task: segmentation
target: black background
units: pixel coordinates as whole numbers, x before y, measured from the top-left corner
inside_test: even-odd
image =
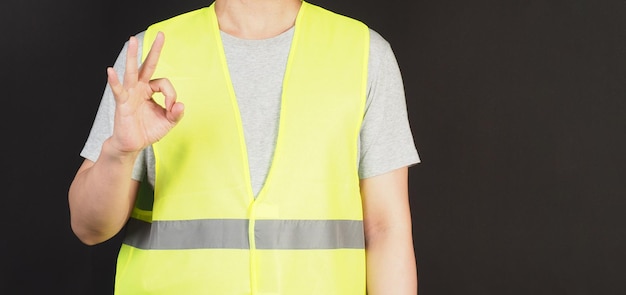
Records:
[[[421,295],[473,294],[626,294],[625,282],[626,216],[626,167],[626,1],[580,0],[474,1],[327,0],[311,2],[363,21],[383,35],[392,45],[404,77],[411,125],[423,163],[410,169],[410,186]],[[83,246],[70,232],[66,190],[82,159],[78,155],[90,129],[106,80],[105,67],[112,65],[125,40],[154,22],[210,3],[206,1],[84,1],[72,0],[50,1],[2,0],[0,7],[0,72],[2,193],[0,251],[0,294],[111,294],[118,237],[95,247]]]

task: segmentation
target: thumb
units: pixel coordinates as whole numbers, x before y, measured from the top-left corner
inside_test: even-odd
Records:
[[[174,123],[178,123],[182,118],[184,114],[184,104],[181,102],[176,102],[172,104],[171,108],[166,109],[166,116],[169,121]]]

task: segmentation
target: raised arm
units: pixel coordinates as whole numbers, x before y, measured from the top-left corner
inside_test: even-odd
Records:
[[[113,133],[103,144],[101,153],[96,162],[85,160],[77,172],[68,192],[68,198],[72,230],[80,240],[86,244],[91,245],[105,241],[114,236],[124,225],[128,219],[133,207],[139,183],[131,178],[132,170],[138,154],[145,148],[165,136],[183,116],[184,105],[176,100],[175,90],[167,79],[152,79],[164,42],[164,35],[159,32],[143,64],[139,68],[137,59],[138,41],[134,36],[128,40],[128,48],[123,83],[112,68],[107,68],[108,82],[114,95],[116,104]],[[152,95],[159,92],[165,96],[164,108],[152,99]]]
[[[360,184],[364,207],[364,220],[366,244],[367,266],[367,287],[369,295],[417,295],[417,270],[412,235],[412,225],[408,195],[408,168],[404,167],[378,176],[362,179]]]

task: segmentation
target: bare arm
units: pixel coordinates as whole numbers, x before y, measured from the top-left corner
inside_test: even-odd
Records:
[[[417,295],[417,270],[412,237],[412,226],[408,196],[408,168],[404,167],[385,174],[361,180],[361,192],[363,200],[367,263],[367,284],[368,294],[373,295],[383,294],[388,295]]]
[[[176,101],[175,89],[167,79],[152,79],[164,41],[164,35],[159,32],[142,66],[138,68],[137,52],[138,46],[136,37],[130,37],[127,55],[125,71],[122,84],[112,68],[107,69],[108,79],[116,102],[113,135],[104,142],[100,156],[96,162],[85,160],[77,172],[68,192],[68,198],[72,229],[79,239],[86,244],[92,245],[105,241],[118,233],[128,219],[133,207],[138,186],[138,182],[131,179],[133,166],[139,152],[167,134],[183,116],[184,105]],[[151,98],[157,91],[165,96],[164,107],[158,104]]]
[[[78,170],[70,187],[68,197],[70,209],[71,223],[72,230],[83,243],[93,245],[107,240],[115,235],[122,228],[129,217],[134,203],[139,183],[131,179],[131,175],[135,157],[131,155],[109,155],[110,145],[105,142],[99,159],[95,163],[89,160],[85,160]]]

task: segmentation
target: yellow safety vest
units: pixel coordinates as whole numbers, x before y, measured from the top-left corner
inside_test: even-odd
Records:
[[[156,162],[156,175],[153,195],[148,187],[148,198],[140,192],[136,207],[126,229],[126,237],[119,253],[115,289],[116,294],[176,294],[333,295],[366,294],[365,252],[362,209],[357,164],[358,137],[364,112],[369,48],[369,31],[363,23],[303,1],[297,17],[283,85],[279,127],[274,157],[265,183],[255,200],[251,187],[246,147],[238,107],[229,74],[213,4],[150,26],[145,35],[144,58],[157,31],[165,32],[166,40],[154,78],[167,77],[173,83],[179,98],[186,106],[184,118],[166,137],[153,145]]]

